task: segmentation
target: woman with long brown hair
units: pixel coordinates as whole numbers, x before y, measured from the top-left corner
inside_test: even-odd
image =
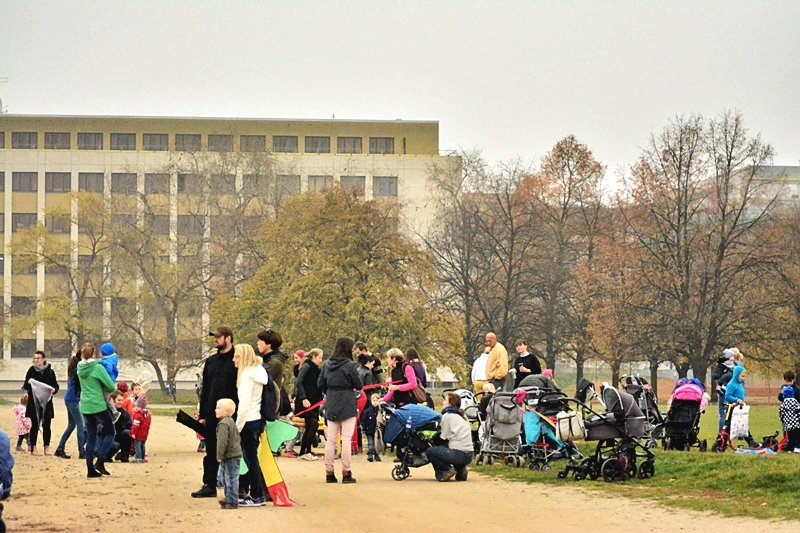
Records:
[[[70,456],[65,453],[65,446],[73,431],[76,431],[78,443],[79,459],[85,459],[85,441],[84,422],[80,410],[80,384],[77,374],[77,366],[81,359],[81,352],[79,351],[71,357],[68,363],[67,374],[67,391],[64,398],[64,402],[67,409],[68,419],[68,425],[64,431],[56,449],[54,455],[66,459],[70,459]]]

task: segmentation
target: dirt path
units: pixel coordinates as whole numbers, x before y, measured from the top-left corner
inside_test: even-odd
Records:
[[[87,480],[83,461],[17,454],[12,498],[6,501],[4,517],[9,531],[95,531],[144,532],[151,531],[190,532],[247,530],[310,531],[476,531],[490,524],[494,531],[687,531],[798,531],[800,524],[728,518],[668,509],[651,502],[610,498],[573,487],[548,487],[481,478],[472,474],[468,483],[436,483],[429,466],[412,471],[412,477],[400,483],[390,479],[391,462],[367,463],[363,455],[355,458],[353,469],[358,485],[325,485],[322,462],[279,459],[291,496],[300,505],[293,509],[269,507],[222,512],[215,499],[192,499],[189,494],[200,487],[201,455],[193,451],[197,444],[192,433],[167,417],[155,417],[148,446],[150,464],[110,464],[111,477]],[[54,421],[54,447],[66,423],[62,403]],[[0,427],[13,434],[11,407],[4,406],[0,415]],[[73,435],[67,451],[74,452],[76,445]]]

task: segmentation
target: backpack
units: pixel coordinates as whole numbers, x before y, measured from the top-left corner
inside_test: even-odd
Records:
[[[279,397],[280,399],[280,393],[274,380],[270,378],[268,384],[263,386],[262,391],[260,415],[262,420],[271,421],[277,420],[280,406]]]

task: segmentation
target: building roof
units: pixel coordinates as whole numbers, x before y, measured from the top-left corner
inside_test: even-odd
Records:
[[[323,123],[354,123],[377,124],[439,124],[436,120],[370,119],[315,119],[281,118],[230,117],[167,116],[127,115],[72,115],[50,114],[1,114],[0,118],[19,119],[69,119],[90,120],[94,119],[101,120],[156,120],[197,121],[253,122],[291,122],[306,123],[310,122]]]
[[[800,179],[800,166],[785,166],[770,165],[766,166],[762,166],[758,171],[757,175],[763,179]]]

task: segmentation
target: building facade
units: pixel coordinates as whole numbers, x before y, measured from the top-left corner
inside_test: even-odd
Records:
[[[236,195],[251,188],[263,207],[278,208],[281,198],[309,191],[319,191],[337,182],[345,190],[369,200],[380,198],[400,202],[408,231],[423,233],[431,220],[428,180],[431,167],[454,164],[453,158],[439,155],[438,122],[244,119],[12,115],[0,114],[0,228],[4,237],[0,269],[3,279],[3,336],[2,357],[8,369],[26,368],[33,350],[42,349],[52,356],[67,356],[72,348],[65,332],[40,320],[23,333],[13,326],[15,320],[33,315],[39,302],[60,288],[52,283],[43,264],[15,266],[13,247],[15,232],[38,225],[46,229],[48,236],[75,244],[85,238],[77,224],[77,203],[72,192],[95,194],[116,206],[119,218],[142,216],[142,198],[156,206],[152,230],[175,244],[184,232],[213,231],[215,221],[211,215],[210,230],[195,228],[192,195],[209,188],[213,196]],[[248,167],[267,160],[270,178],[260,182]],[[97,313],[107,325],[110,318],[110,301],[97,301]],[[256,222],[269,211],[255,209],[247,212]],[[58,208],[72,216],[64,221],[50,214]],[[181,261],[175,245],[166,260],[172,263]],[[207,331],[209,315],[204,307],[199,326]],[[81,268],[81,258],[76,255],[70,261],[71,268]],[[223,201],[216,216],[226,218]],[[225,169],[218,172],[208,170],[210,164]]]

